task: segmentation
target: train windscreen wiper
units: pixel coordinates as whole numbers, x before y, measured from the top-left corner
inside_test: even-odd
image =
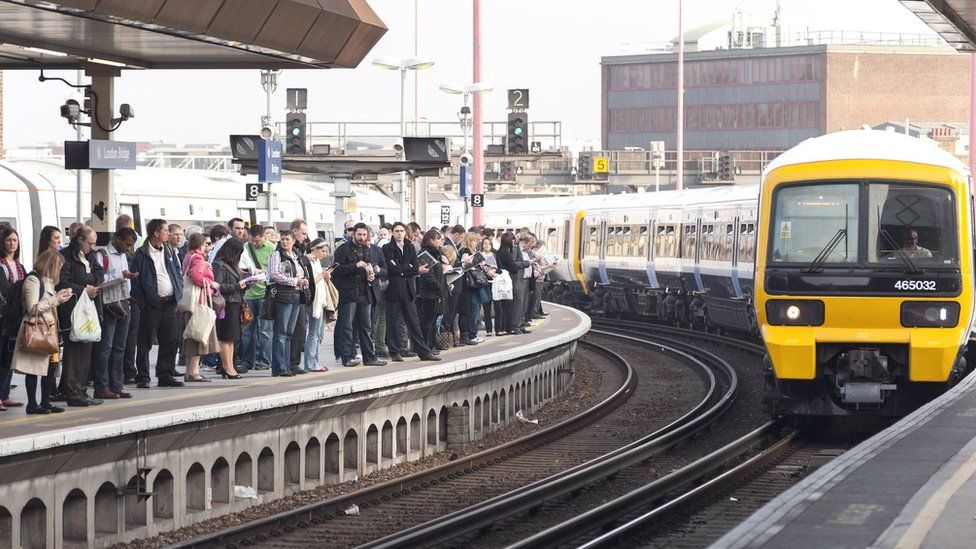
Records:
[[[879,233],[884,237],[886,241],[892,248],[899,259],[900,258],[907,268],[907,274],[919,274],[924,273],[924,270],[917,268],[913,261],[911,259],[904,251],[901,247],[900,248],[886,229],[879,229]]]
[[[840,228],[827,243],[824,247],[818,254],[802,272],[806,273],[810,273],[822,271],[820,266],[833,251],[842,239],[846,238],[848,232],[846,228]]]

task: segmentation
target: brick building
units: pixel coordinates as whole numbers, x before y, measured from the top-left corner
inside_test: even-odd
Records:
[[[831,45],[701,51],[685,54],[685,149],[690,150],[784,150],[807,138],[839,130],[878,125],[890,120],[968,121],[969,57],[947,47]],[[603,57],[602,62],[602,149],[647,148],[650,141],[665,141],[667,150],[675,149],[677,54],[671,53]]]

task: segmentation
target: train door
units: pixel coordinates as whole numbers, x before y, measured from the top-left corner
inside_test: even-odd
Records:
[[[598,250],[599,251],[598,260],[598,270],[600,282],[605,284],[609,282],[609,278],[606,267],[606,254],[608,242],[607,231],[608,222],[606,213],[600,214]]]
[[[657,232],[657,210],[651,210],[648,215],[648,220],[646,226],[647,234],[646,267],[647,280],[650,287],[656,289],[660,287],[656,274],[655,265],[655,240]]]
[[[133,219],[133,229],[140,235],[144,235],[144,227],[142,223],[141,213],[139,204],[135,204],[119,203],[118,208],[119,214],[127,214]]]

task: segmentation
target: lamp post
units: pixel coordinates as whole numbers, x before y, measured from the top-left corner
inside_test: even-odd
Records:
[[[401,138],[406,136],[406,76],[408,70],[422,70],[432,67],[435,63],[431,59],[419,57],[414,57],[405,59],[385,58],[376,58],[371,62],[375,67],[386,70],[399,70],[401,75],[401,86],[400,97],[401,101],[400,118],[400,134]],[[400,220],[404,222],[408,221],[407,197],[407,172],[400,172]]]
[[[469,149],[469,136],[473,123],[470,117],[471,113],[471,109],[469,105],[469,98],[472,96],[481,96],[493,90],[492,86],[484,83],[461,84],[451,83],[440,84],[439,89],[446,93],[463,96],[463,105],[459,113],[459,119],[463,135],[463,146],[462,155],[467,154]],[[470,170],[479,169],[484,169],[473,162],[464,169]],[[465,204],[467,205],[467,196],[465,196]],[[468,195],[472,191],[468,189]]]

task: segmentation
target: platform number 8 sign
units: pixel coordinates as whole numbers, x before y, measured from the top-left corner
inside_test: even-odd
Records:
[[[256,183],[246,183],[245,186],[245,201],[256,201],[259,195],[263,189],[263,185]]]
[[[484,194],[471,194],[471,206],[477,208],[484,207]]]

